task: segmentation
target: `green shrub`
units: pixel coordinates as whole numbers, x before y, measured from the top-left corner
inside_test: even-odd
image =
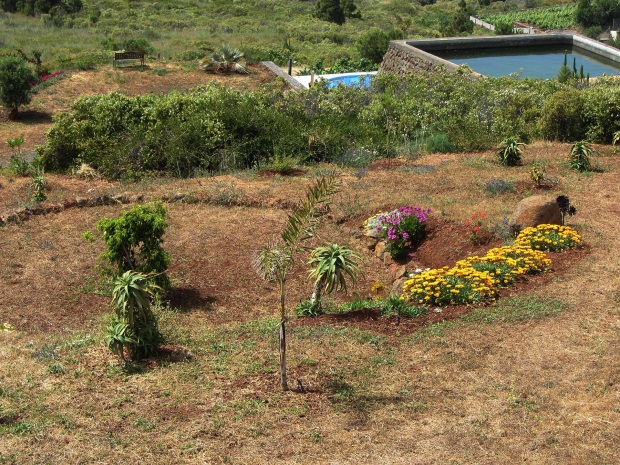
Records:
[[[513,34],[513,25],[512,21],[508,20],[499,20],[494,23],[495,29],[495,34],[498,35],[509,35]]]
[[[356,46],[359,53],[362,57],[374,63],[381,63],[385,54],[387,51],[390,39],[387,33],[377,28],[370,30],[358,39]]]
[[[8,165],[8,170],[14,174],[18,176],[24,177],[29,175],[30,171],[30,165],[28,161],[20,157],[19,155],[13,154],[10,159]]]
[[[586,129],[585,137],[572,139],[577,140],[585,138],[592,142],[607,144],[612,142],[614,133],[620,126],[620,82],[614,77],[600,77],[594,84],[583,90],[583,123]]]
[[[294,309],[294,314],[298,317],[315,317],[324,313],[324,305],[320,305],[315,302],[314,303],[309,299],[298,303]]]
[[[319,19],[330,22],[340,25],[344,24],[345,20],[345,14],[342,8],[340,0],[317,0],[315,8],[314,16]]]
[[[401,317],[410,318],[415,318],[426,314],[428,310],[420,306],[411,306],[397,296],[391,296],[380,302],[380,312],[383,317],[391,317],[396,316],[399,321]]]
[[[539,122],[539,126],[541,134],[544,138],[549,140],[570,141],[578,140],[584,138],[586,134],[586,125],[584,119],[584,107],[585,103],[584,92],[572,87],[566,87],[548,98],[542,105],[542,113]]]
[[[148,274],[155,273],[152,279],[159,286],[165,289],[171,284],[165,272],[170,262],[169,254],[162,248],[163,236],[168,226],[165,219],[166,213],[165,207],[160,202],[149,205],[139,205],[125,212],[118,218],[104,218],[98,221],[97,228],[103,235],[103,239],[106,244],[106,251],[101,254],[100,258],[110,263],[116,269],[108,271],[117,276],[129,271],[135,271]]]
[[[46,183],[45,178],[43,172],[40,172],[32,176],[32,180],[30,186],[32,190],[32,194],[31,199],[35,202],[41,202],[46,200],[47,196],[45,192],[46,187]]]
[[[502,141],[498,148],[497,156],[499,160],[499,163],[505,166],[517,166],[522,164],[521,155],[522,149],[526,144],[520,142],[514,137],[508,137]]]
[[[9,117],[13,118],[17,115],[19,107],[30,102],[33,87],[36,81],[36,76],[32,70],[23,59],[13,56],[2,56],[0,59],[0,101],[10,112]]]

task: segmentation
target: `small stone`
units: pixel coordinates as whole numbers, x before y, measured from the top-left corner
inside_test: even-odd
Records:
[[[441,313],[442,313],[442,309],[438,307],[434,309],[433,312],[438,314]]]
[[[76,201],[78,207],[84,207],[88,205],[89,199],[85,198],[77,198]]]
[[[390,295],[395,295],[400,296],[402,293],[402,288],[404,284],[407,280],[408,279],[404,277],[397,280],[393,283],[391,291],[390,290]]]
[[[378,242],[375,247],[375,256],[378,258],[383,259],[383,258],[385,254],[385,242],[381,242]]]
[[[390,277],[394,280],[396,280],[405,276],[407,272],[406,266],[404,265],[399,265],[394,263],[390,265],[388,271],[390,275]]]
[[[368,229],[364,229],[363,234],[365,236],[374,238],[379,239],[381,236],[381,232],[376,230],[376,228],[372,228]]]
[[[363,239],[364,242],[368,248],[368,249],[373,250],[374,250],[376,246],[380,239],[367,236],[364,236]]]

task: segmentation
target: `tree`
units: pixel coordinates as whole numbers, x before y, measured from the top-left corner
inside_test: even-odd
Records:
[[[279,352],[280,356],[280,378],[282,390],[288,390],[288,384],[286,370],[286,329],[287,315],[285,297],[286,299],[286,285],[288,274],[293,268],[295,261],[294,255],[299,249],[302,242],[314,236],[321,217],[321,208],[327,205],[331,196],[337,191],[338,181],[335,174],[319,178],[308,189],[305,198],[293,213],[288,216],[287,225],[277,241],[268,245],[257,252],[254,265],[257,272],[262,279],[278,284],[280,295]]]
[[[473,22],[469,18],[470,16],[465,0],[460,0],[458,5],[459,9],[453,17],[451,22],[448,26],[444,32],[444,36],[448,37],[451,36],[456,36],[462,33],[473,33]]]
[[[236,72],[244,74],[249,73],[245,66],[244,54],[238,50],[233,48],[228,44],[222,44],[221,49],[210,54],[201,61],[200,64],[203,70],[208,70],[214,68],[219,71],[230,72]]]
[[[356,46],[361,56],[375,63],[381,63],[389,45],[390,39],[387,33],[379,29],[374,28],[363,35],[357,41]]]
[[[125,212],[118,218],[103,218],[97,224],[97,229],[102,232],[107,249],[100,257],[116,267],[112,274],[119,276],[129,270],[145,273],[154,273],[152,280],[164,289],[170,286],[169,279],[165,272],[170,262],[169,254],[162,248],[163,236],[168,226],[165,219],[166,210],[160,201],[151,205],[139,205],[130,210]]]
[[[36,82],[36,78],[32,70],[21,57],[10,56],[0,57],[0,101],[4,106],[10,110],[9,117],[12,120],[18,113],[19,106],[29,103],[31,99],[32,89]]]
[[[329,245],[317,248],[312,251],[308,265],[314,267],[309,273],[310,277],[315,279],[314,290],[311,300],[312,304],[320,309],[322,293],[330,294],[335,291],[347,290],[346,279],[347,275],[354,283],[361,271],[356,261],[360,257],[349,249],[335,244],[329,244]]]
[[[362,15],[357,6],[354,2],[354,0],[340,0],[340,4],[344,14],[346,18],[352,18],[361,19]]]
[[[108,347],[124,361],[126,349],[132,361],[138,360],[145,356],[150,356],[157,352],[161,339],[157,326],[157,320],[151,309],[151,300],[157,293],[158,287],[149,280],[147,275],[132,271],[127,271],[115,279],[112,295],[112,304],[115,312],[111,324],[107,329],[105,340]]]
[[[314,16],[322,20],[331,22],[336,24],[341,25],[345,23],[345,13],[342,7],[340,0],[317,0],[315,10]]]
[[[565,52],[564,57],[563,65],[561,67],[556,77],[559,82],[561,83],[565,83],[572,79],[573,78],[573,74],[567,63],[567,52]]]

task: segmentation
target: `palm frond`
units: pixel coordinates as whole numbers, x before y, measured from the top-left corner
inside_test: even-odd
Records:
[[[295,212],[289,215],[287,225],[281,236],[282,241],[289,246],[293,246],[306,239],[313,237],[320,215],[318,214],[319,206],[326,205],[333,194],[337,192],[340,183],[335,173],[333,172],[316,180],[314,184],[307,191],[306,198],[301,201]]]

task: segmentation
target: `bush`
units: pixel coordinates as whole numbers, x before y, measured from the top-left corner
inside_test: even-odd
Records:
[[[342,8],[340,0],[317,0],[315,8],[314,16],[319,19],[330,22],[340,25],[344,24],[345,20],[345,14]]]
[[[389,43],[391,39],[386,32],[376,28],[371,30],[359,38],[356,44],[357,50],[362,57],[374,63],[381,63],[386,52],[387,52]]]
[[[128,51],[145,51],[149,53],[154,53],[154,48],[146,38],[142,37],[132,37],[121,40],[116,40],[109,37],[102,40],[101,44],[104,50],[113,51],[123,50]],[[204,56],[204,52],[201,56]]]
[[[294,314],[298,317],[316,317],[324,313],[324,305],[318,304],[315,302],[313,303],[309,298],[308,300],[302,301],[294,308]]]
[[[98,221],[97,228],[103,235],[107,250],[101,254],[100,258],[109,262],[115,269],[109,270],[113,275],[118,276],[128,271],[136,271],[147,274],[155,273],[152,279],[159,286],[165,289],[171,284],[165,272],[170,262],[169,254],[162,248],[163,236],[168,226],[165,220],[166,208],[159,202],[151,205],[139,205],[130,210],[125,212],[118,218],[104,218]]]
[[[10,112],[9,117],[13,118],[17,115],[19,107],[30,102],[33,87],[36,82],[36,77],[33,71],[22,58],[11,56],[0,57],[0,101]]]
[[[485,192],[493,195],[497,195],[513,191],[514,189],[514,185],[511,181],[507,181],[500,178],[495,178],[486,182],[484,188]]]
[[[542,136],[547,140],[570,141],[579,140],[585,137],[586,133],[586,127],[584,119],[584,109],[585,100],[582,92],[572,87],[567,87],[551,96],[543,103],[541,117],[539,121],[539,126]]]
[[[14,174],[18,176],[24,177],[30,175],[30,164],[28,161],[16,154],[13,154],[10,159],[8,165],[8,170]]]
[[[496,21],[494,25],[495,27],[495,34],[498,35],[509,35],[513,34],[513,26],[512,21],[506,20],[502,20],[504,21]]]
[[[425,315],[428,311],[424,307],[418,306],[411,306],[397,296],[391,296],[386,299],[378,302],[380,305],[380,311],[382,316],[386,318],[396,316],[399,321],[401,317],[410,318],[416,318]]]

